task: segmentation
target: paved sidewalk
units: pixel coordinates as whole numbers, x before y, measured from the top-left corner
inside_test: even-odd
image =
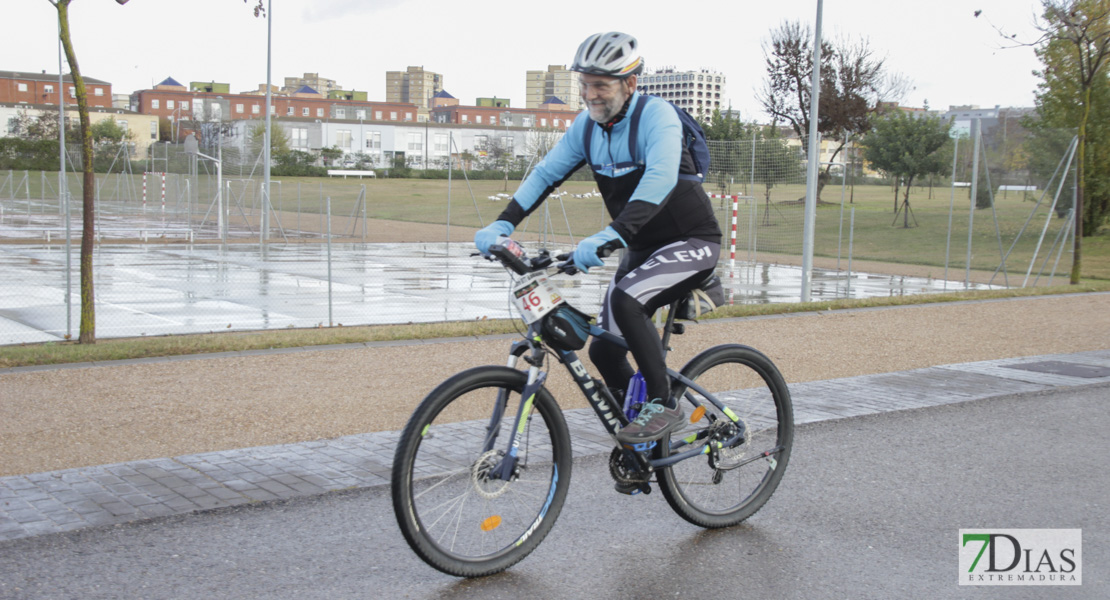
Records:
[[[0,478],[0,541],[243,504],[307,496],[335,490],[388,484],[394,448],[400,432],[392,431],[342,437],[331,440],[215,452]],[[1110,384],[1110,350],[954,364],[907,371],[795,384],[791,385],[796,424],[1041,391],[1054,388]],[[613,445],[589,408],[566,411],[576,457],[609,452]]]

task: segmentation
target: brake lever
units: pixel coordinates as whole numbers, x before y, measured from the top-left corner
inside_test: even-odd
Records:
[[[555,259],[558,261],[562,261],[557,266],[557,272],[570,275],[576,275],[579,271],[573,262],[572,258],[573,254],[569,252],[567,253],[563,253],[556,255]]]

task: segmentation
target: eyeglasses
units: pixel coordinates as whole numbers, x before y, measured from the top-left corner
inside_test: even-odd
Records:
[[[582,91],[585,92],[592,88],[599,93],[605,93],[617,87],[621,84],[621,80],[587,82],[583,79],[579,79],[579,85]]]

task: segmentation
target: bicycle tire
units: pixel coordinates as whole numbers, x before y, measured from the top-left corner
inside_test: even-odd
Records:
[[[487,476],[490,468],[499,463],[508,442],[528,375],[507,367],[489,366],[466,370],[441,383],[421,402],[402,432],[392,466],[392,496],[395,514],[404,537],[414,552],[433,568],[458,577],[478,577],[503,571],[527,556],[544,539],[560,513],[569,486],[572,458],[570,436],[561,410],[545,387],[535,394],[531,415],[518,438],[518,475],[508,482]],[[492,451],[485,451],[485,438],[500,390],[508,391]]]
[[[722,449],[716,457],[716,468],[708,455],[691,457],[659,471],[659,485],[670,507],[688,522],[707,528],[727,527],[741,522],[758,512],[775,491],[788,465],[793,439],[793,414],[789,391],[781,374],[769,358],[751,347],[731,344],[711,348],[701,353],[684,366],[680,373],[719,398],[748,428],[746,438],[734,447]],[[706,447],[708,439],[694,442],[691,436],[714,425],[727,428],[732,419],[705,400],[706,416],[696,423],[689,423],[671,435],[670,440],[687,440],[692,445],[675,449],[676,453],[693,448],[699,443]],[[677,398],[688,392],[701,401],[700,395],[676,381],[672,390]],[[671,443],[658,445],[657,457],[671,453]],[[691,404],[686,404],[687,415],[692,418]]]

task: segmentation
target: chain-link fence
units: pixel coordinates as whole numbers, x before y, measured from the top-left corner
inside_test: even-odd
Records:
[[[471,255],[474,231],[496,219],[519,182],[507,178],[474,180],[469,171],[412,172],[422,178],[289,177],[273,175],[269,203],[265,201],[259,156],[232,148],[200,150],[209,158],[186,155],[181,147],[158,145],[145,163],[120,161],[112,172],[97,175],[95,193],[97,246],[94,258],[98,337],[109,337],[231,330],[500,318],[509,316],[504,272]],[[979,158],[978,199],[969,195],[974,165],[972,140],[959,139],[951,172],[915,180],[908,196],[890,180],[864,170],[858,153],[849,147],[823,163],[815,229],[814,298],[911,293],[986,284],[1017,286],[1046,283],[1070,267],[1071,137],[1065,133],[1022,143],[984,130]],[[806,169],[804,143],[759,138],[711,144],[711,167],[705,184],[724,233],[721,270],[734,302],[795,301],[799,299]],[[0,272],[6,282],[0,295],[0,344],[61,340],[77,329],[77,249],[82,221],[80,173],[67,174],[68,203],[57,172],[0,171]],[[518,230],[516,237],[529,244],[564,250],[607,225],[610,219],[589,173],[580,173],[556,190]],[[586,310],[596,310],[612,266],[565,282],[569,299]]]

